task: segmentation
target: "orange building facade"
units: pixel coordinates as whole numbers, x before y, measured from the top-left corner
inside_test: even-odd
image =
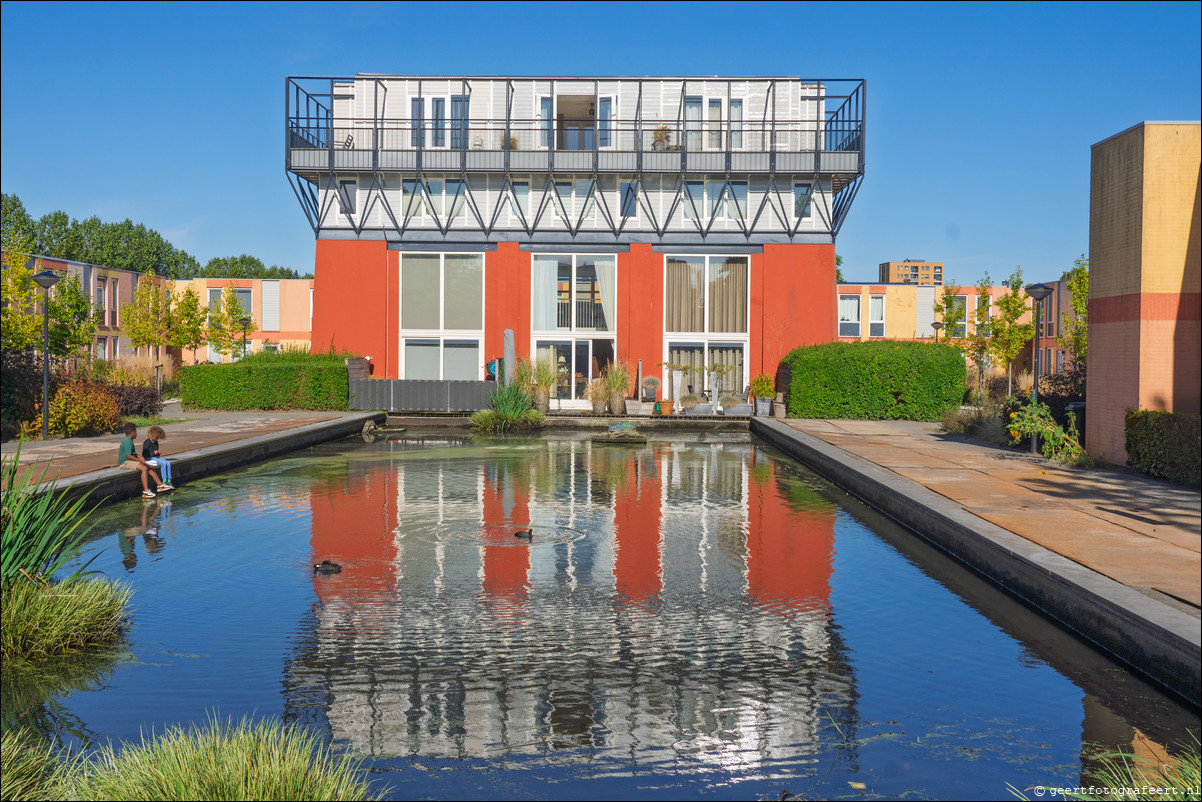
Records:
[[[1200,229],[1200,124],[1144,122],[1093,146],[1091,172],[1089,333],[1086,448],[1109,462],[1125,464],[1125,413],[1129,408],[1198,414],[1202,379],[1200,348],[1202,296]]]
[[[863,177],[863,81],[845,87],[793,78],[485,78],[361,75],[344,79],[289,79],[287,172],[316,237],[312,341],[368,356],[375,378],[485,380],[512,335],[515,357],[554,361],[562,378],[557,394],[562,402],[584,404],[584,386],[615,360],[641,366],[643,375],[663,377],[668,363],[700,377],[709,369],[721,375],[721,392],[742,392],[755,374],[774,372],[782,356],[797,346],[832,341],[836,335],[834,240]]]

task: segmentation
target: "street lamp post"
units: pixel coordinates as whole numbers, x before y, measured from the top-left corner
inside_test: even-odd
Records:
[[[1038,404],[1039,354],[1039,346],[1038,342],[1040,329],[1039,309],[1042,301],[1052,294],[1052,288],[1042,284],[1033,284],[1024,289],[1033,300],[1033,313],[1034,331],[1032,341],[1032,365],[1034,374],[1032,396],[1032,405]],[[1037,442],[1037,434],[1032,433],[1031,446],[1031,453],[1038,453]]]
[[[242,328],[243,333],[242,356],[244,358],[246,354],[247,346],[247,331],[252,322],[252,320],[248,317],[242,317],[239,322]]]
[[[60,281],[62,277],[52,270],[46,269],[33,276],[33,280],[44,289],[43,315],[44,319],[44,334],[43,353],[44,357],[43,384],[43,394],[42,433],[43,439],[49,439],[49,414],[48,410],[49,374],[49,344],[48,321],[49,294],[50,288]]]
[[[944,324],[941,322],[937,321],[931,324],[931,325],[935,332],[935,341],[937,345],[939,338],[939,331],[943,328]]]

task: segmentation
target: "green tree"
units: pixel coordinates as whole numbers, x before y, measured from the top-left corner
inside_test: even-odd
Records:
[[[27,266],[32,248],[30,237],[17,226],[4,226],[3,233],[4,264],[0,284],[0,348],[5,352],[12,352],[32,347],[40,341],[41,325],[40,315],[36,314],[37,295],[40,290],[32,278],[33,272]]]
[[[251,317],[249,311],[242,308],[233,284],[227,284],[218,299],[213,305],[209,314],[209,324],[206,336],[210,346],[223,356],[232,356],[241,352],[243,330],[240,322],[241,317]],[[254,330],[258,325],[253,320],[249,329]]]
[[[991,322],[991,353],[997,363],[1007,365],[1008,385],[1008,395],[1013,393],[1012,367],[1011,363],[1027,346],[1034,336],[1034,327],[1032,322],[1020,323],[1019,319],[1028,312],[1029,308],[1027,295],[1023,287],[1022,270],[1018,265],[1004,285],[1008,288],[1008,292],[997,299],[997,310]]]
[[[945,335],[948,339],[966,337],[966,329],[965,325],[966,313],[965,305],[960,297],[961,287],[954,284],[947,284],[942,287],[942,292],[934,307],[934,311],[943,323]]]
[[[124,332],[135,347],[154,347],[156,359],[160,356],[162,346],[166,344],[171,330],[170,290],[164,285],[157,283],[153,272],[147,269],[139,279],[135,289],[132,302],[122,306],[121,315]]]
[[[16,241],[28,242],[32,250],[36,242],[35,224],[16,194],[3,194],[0,198],[0,236],[6,248],[12,237]]]
[[[90,355],[98,322],[90,300],[77,275],[70,275],[52,288],[49,307],[49,334],[51,355],[61,358],[81,358]]]
[[[1074,368],[1082,371],[1086,367],[1088,347],[1088,319],[1089,269],[1088,258],[1083,254],[1074,261],[1074,267],[1065,273],[1061,280],[1066,282],[1070,296],[1071,312],[1062,313],[1063,323],[1061,336],[1056,341],[1069,353],[1073,361]]]
[[[984,372],[988,366],[991,348],[992,320],[990,301],[990,290],[992,279],[987,271],[976,285],[976,303],[969,314],[973,327],[972,333],[968,335],[961,345],[962,350],[972,361],[976,369],[978,381],[977,395],[978,399],[984,397]]]
[[[199,294],[190,284],[182,293],[175,297],[173,304],[173,324],[167,341],[170,346],[181,349],[194,350],[194,365],[197,361],[196,351],[206,342],[205,326],[208,312],[202,306]]]
[[[840,255],[836,254],[835,258],[836,270],[836,282],[841,283],[845,281],[845,279],[842,273],[841,268],[843,263],[843,259]]]

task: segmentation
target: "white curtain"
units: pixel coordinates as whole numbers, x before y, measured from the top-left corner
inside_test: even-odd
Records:
[[[601,304],[604,315],[603,325],[598,325],[597,330],[610,331],[615,331],[616,327],[616,266],[614,257],[598,257],[595,262]]]
[[[535,255],[533,259],[532,291],[533,297],[533,313],[532,328],[537,331],[556,330],[556,313],[558,257]]]

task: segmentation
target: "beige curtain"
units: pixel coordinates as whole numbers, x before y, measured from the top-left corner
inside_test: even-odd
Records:
[[[748,329],[747,313],[748,301],[748,259],[744,257],[729,257],[720,262],[716,259],[711,261],[709,287],[710,293],[709,332],[736,333],[746,333]]]
[[[694,392],[699,393],[705,391],[704,370],[704,351],[702,347],[697,345],[684,345],[672,343],[669,347],[669,363],[691,367],[683,373],[682,392],[689,392],[688,387],[692,386]],[[664,382],[670,382],[670,375],[665,371]]]
[[[742,393],[744,389],[743,378],[743,347],[736,345],[729,346],[715,345],[710,348],[710,365],[714,367],[722,367],[729,368],[722,374],[719,392],[723,394],[732,393]]]
[[[667,272],[666,327],[669,332],[700,332],[704,330],[704,257],[670,257],[667,261]]]

